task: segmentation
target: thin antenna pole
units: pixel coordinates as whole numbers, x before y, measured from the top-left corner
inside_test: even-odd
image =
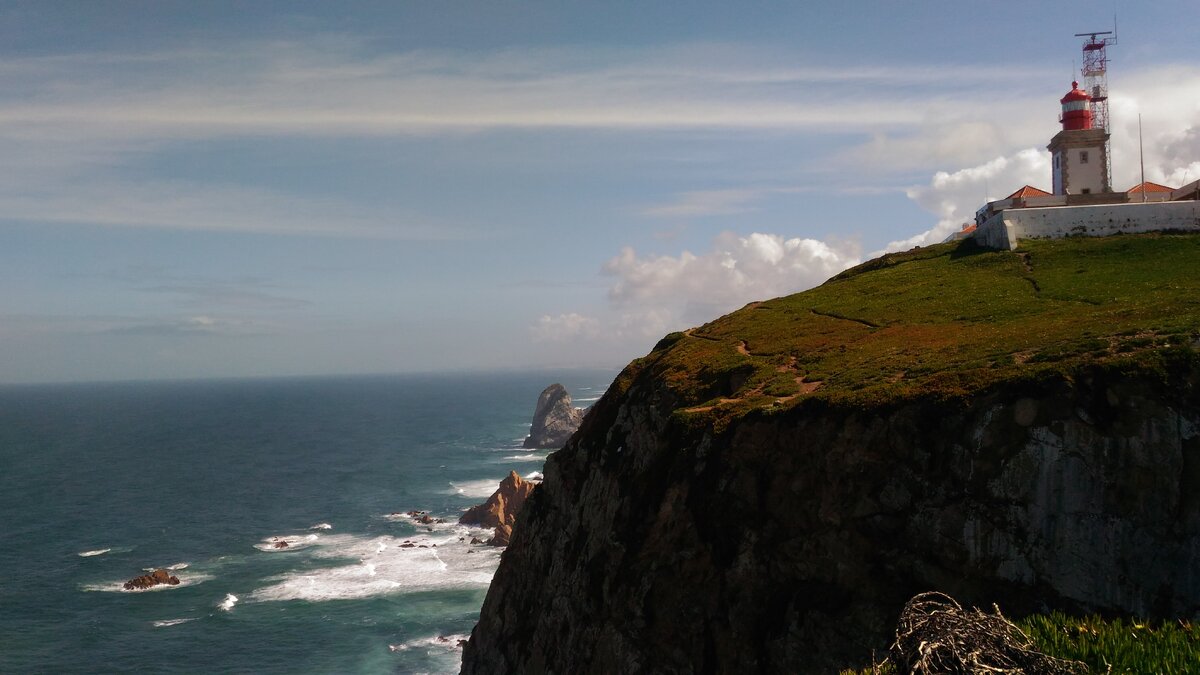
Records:
[[[1142,116],[1139,111],[1139,156],[1141,175],[1142,202],[1146,202],[1146,193],[1147,191],[1145,173],[1143,144],[1142,133]]]

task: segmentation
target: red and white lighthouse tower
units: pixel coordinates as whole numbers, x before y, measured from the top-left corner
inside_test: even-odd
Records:
[[[1062,111],[1060,119],[1064,130],[1082,130],[1091,129],[1093,125],[1093,114],[1090,108],[1091,96],[1079,88],[1079,82],[1073,81],[1071,90],[1060,100]]]
[[[1080,89],[1078,82],[1072,82],[1072,88],[1060,101],[1062,107],[1060,117],[1062,128],[1051,140],[1048,148],[1052,156],[1052,173],[1053,193],[1057,195],[1104,193],[1111,192],[1108,156],[1108,132],[1103,128],[1094,128],[1094,114],[1092,110],[1092,98],[1089,93]]]

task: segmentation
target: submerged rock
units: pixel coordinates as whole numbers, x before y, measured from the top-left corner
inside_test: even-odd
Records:
[[[531,426],[530,433],[523,443],[523,448],[561,448],[580,425],[584,414],[583,409],[573,407],[570,395],[562,385],[557,383],[549,386],[539,396]]]
[[[144,590],[159,585],[178,585],[180,581],[177,576],[171,575],[166,569],[156,569],[155,571],[135,578],[124,583],[123,588],[126,590]]]

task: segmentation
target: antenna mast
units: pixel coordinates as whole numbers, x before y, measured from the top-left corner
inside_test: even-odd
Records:
[[[1087,38],[1082,47],[1083,58],[1081,72],[1085,83],[1084,88],[1091,98],[1090,107],[1092,114],[1094,128],[1103,128],[1107,135],[1111,133],[1109,111],[1109,101],[1107,81],[1107,60],[1106,47],[1117,44],[1114,18],[1114,31],[1079,33],[1074,36]],[[1111,181],[1112,171],[1112,161],[1110,144],[1106,140],[1105,153],[1107,161],[1107,173]]]

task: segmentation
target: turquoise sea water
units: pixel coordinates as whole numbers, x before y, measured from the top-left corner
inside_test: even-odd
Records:
[[[454,523],[463,509],[484,500],[507,471],[540,472],[546,452],[520,449],[539,391],[553,381],[563,382],[581,406],[601,393],[615,373],[570,371],[563,373],[368,377],[1,387],[0,399],[0,672],[223,672],[356,673],[457,672],[461,652],[456,642],[471,632],[499,557],[498,549],[468,544],[474,532]],[[180,586],[137,592],[121,591],[121,583],[151,567],[175,566]],[[447,522],[427,529],[399,513],[426,509]],[[288,549],[273,549],[276,536],[290,542]]]

